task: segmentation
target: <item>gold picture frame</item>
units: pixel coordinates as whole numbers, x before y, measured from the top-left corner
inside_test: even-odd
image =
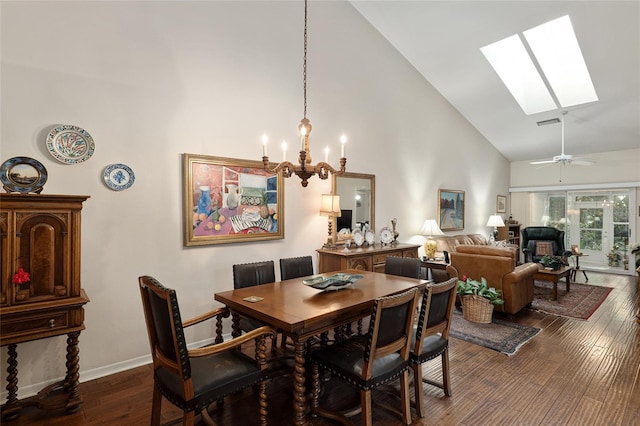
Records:
[[[284,239],[284,180],[281,173],[276,174],[265,171],[263,162],[184,153],[183,158],[183,198],[184,246],[194,246],[279,239]]]
[[[499,195],[497,196],[496,207],[496,212],[499,213],[506,213],[507,196]]]
[[[442,231],[463,230],[464,228],[465,214],[465,192],[460,190],[440,189],[438,191],[438,210],[439,226]]]

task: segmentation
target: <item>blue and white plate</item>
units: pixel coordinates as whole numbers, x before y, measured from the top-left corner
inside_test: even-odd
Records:
[[[118,163],[109,165],[105,168],[103,176],[105,183],[109,188],[118,191],[127,189],[133,185],[135,178],[134,171],[126,165]]]
[[[93,154],[95,150],[95,144],[90,134],[85,130],[79,127],[72,125],[59,125],[50,132],[47,138],[46,144],[50,154],[57,160],[66,164],[75,164],[83,162],[90,158]]]

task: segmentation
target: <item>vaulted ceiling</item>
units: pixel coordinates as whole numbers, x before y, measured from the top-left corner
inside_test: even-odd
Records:
[[[587,158],[591,153],[640,148],[640,1],[399,1],[362,1],[352,0],[351,4],[473,125],[510,161],[547,159],[559,154],[561,149],[561,124],[539,126],[536,122],[561,117],[561,111],[568,111],[565,122],[565,153]],[[595,102],[526,116],[479,49],[484,46],[565,15],[569,15],[599,99]]]

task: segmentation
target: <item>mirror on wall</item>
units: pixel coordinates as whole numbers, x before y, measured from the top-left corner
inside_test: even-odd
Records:
[[[338,235],[342,229],[354,230],[358,227],[363,230],[366,223],[370,229],[375,230],[375,175],[370,174],[352,173],[344,173],[343,175],[332,175],[332,193],[340,196],[341,217],[334,218],[333,233],[333,239],[335,243],[343,243],[345,238],[338,238]]]

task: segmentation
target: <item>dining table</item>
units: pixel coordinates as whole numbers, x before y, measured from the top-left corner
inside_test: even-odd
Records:
[[[311,337],[357,321],[370,315],[376,298],[392,295],[413,288],[423,288],[429,281],[361,270],[342,270],[319,275],[326,278],[340,274],[360,276],[358,280],[337,290],[315,288],[308,284],[317,280],[318,275],[287,280],[215,293],[215,300],[227,306],[232,311],[233,325],[233,334],[239,335],[240,331],[237,323],[239,315],[247,316],[262,322],[276,329],[292,339],[294,348],[293,387],[293,398],[294,424],[301,425],[308,424],[307,411],[305,360],[306,361],[306,343]]]

